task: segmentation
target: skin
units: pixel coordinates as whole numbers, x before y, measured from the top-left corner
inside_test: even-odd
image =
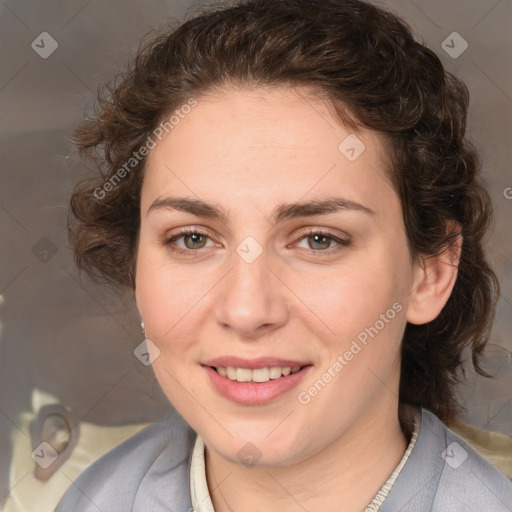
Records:
[[[355,161],[349,161],[337,147],[353,131],[333,119],[326,105],[300,88],[224,90],[219,95],[198,97],[198,105],[149,153],[141,197],[141,223],[137,259],[135,298],[149,338],[161,351],[152,366],[163,391],[182,416],[205,441],[207,479],[215,511],[360,511],[368,504],[403,456],[407,443],[398,420],[400,343],[407,321],[420,324],[434,319],[447,301],[456,278],[458,253],[452,249],[434,260],[410,257],[399,199],[385,173],[386,157],[378,134],[362,128],[356,135],[367,147]],[[240,405],[222,397],[212,386],[200,362],[226,354],[250,358],[270,356],[311,362],[313,366],[296,388],[265,405]],[[306,406],[298,402],[297,393],[311,387],[365,328],[372,326],[396,302],[403,308]],[[372,209],[374,214],[351,210],[285,220],[273,226],[268,219],[274,207],[283,203],[333,197],[342,197]],[[169,196],[193,198],[215,204],[226,211],[226,223],[170,208],[148,210],[153,201]],[[263,252],[250,264],[235,251],[248,235],[256,239]],[[236,453],[250,441],[262,454],[254,467],[243,466]],[[182,237],[165,246],[166,239],[186,227],[197,227],[209,234],[201,240]],[[342,245],[303,234],[304,227],[318,228],[351,244]],[[172,247],[190,251],[192,257],[172,252]]]

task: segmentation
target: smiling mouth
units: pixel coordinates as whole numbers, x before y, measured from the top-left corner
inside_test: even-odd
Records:
[[[221,376],[233,381],[248,383],[263,383],[289,376],[290,374],[294,374],[311,365],[303,365],[305,366],[287,367],[278,367],[280,366],[265,367],[253,369],[237,367],[210,366],[210,368],[214,370]]]

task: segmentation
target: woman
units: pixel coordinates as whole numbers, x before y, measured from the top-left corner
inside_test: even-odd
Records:
[[[492,214],[489,197],[478,175],[478,155],[464,136],[469,93],[463,83],[444,70],[436,54],[415,40],[408,27],[392,14],[359,0],[275,1],[249,0],[207,11],[149,41],[137,54],[122,81],[107,88],[93,117],[76,131],[74,142],[100,166],[99,177],[82,182],[73,192],[71,234],[78,266],[112,284],[132,287],[147,339],[134,353],[153,368],[161,388],[178,413],[147,428],[99,460],[80,476],[57,507],[58,512],[94,510],[307,511],[512,511],[512,483],[448,428],[461,412],[455,396],[464,350],[470,350],[475,364],[489,337],[498,286],[481,246]]]

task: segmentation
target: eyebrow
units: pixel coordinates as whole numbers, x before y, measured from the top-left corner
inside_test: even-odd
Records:
[[[376,212],[372,209],[350,200],[338,197],[325,198],[326,199],[292,203],[286,203],[279,205],[273,210],[269,220],[273,225],[285,220],[301,217],[307,217],[332,213],[349,210],[352,211],[358,211],[370,215],[375,215]],[[163,209],[172,209],[190,213],[197,216],[218,220],[226,224],[228,223],[228,217],[225,211],[221,207],[197,199],[184,197],[166,197],[156,199],[149,208],[146,215],[148,216],[151,211]]]

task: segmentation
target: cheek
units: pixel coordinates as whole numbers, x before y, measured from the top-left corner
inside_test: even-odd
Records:
[[[201,299],[209,288],[207,277],[200,279],[183,270],[169,264],[162,256],[166,252],[159,249],[142,248],[138,254],[136,295],[137,306],[146,326],[146,335],[157,345],[161,351],[180,351],[182,343],[180,341],[189,337],[183,335],[184,331],[191,328],[192,321],[201,311]],[[174,343],[167,343],[170,339]]]
[[[299,276],[291,273],[288,278],[296,295],[312,314],[308,314],[310,327],[314,328],[322,339],[337,343],[353,339],[366,328],[371,326],[397,302],[401,302],[403,285],[399,269],[403,267],[403,262],[393,254],[376,248],[372,251],[355,254],[336,267],[329,268],[321,274],[313,272],[303,273]],[[393,317],[396,311],[392,310]]]
[[[199,277],[190,265],[173,263],[166,248],[155,242],[142,240],[139,250],[137,262],[136,291],[137,304],[145,315],[154,321],[148,323],[156,327],[159,321],[166,323],[168,330],[176,318],[182,316],[199,300],[204,289],[207,285],[208,276],[205,272]]]

